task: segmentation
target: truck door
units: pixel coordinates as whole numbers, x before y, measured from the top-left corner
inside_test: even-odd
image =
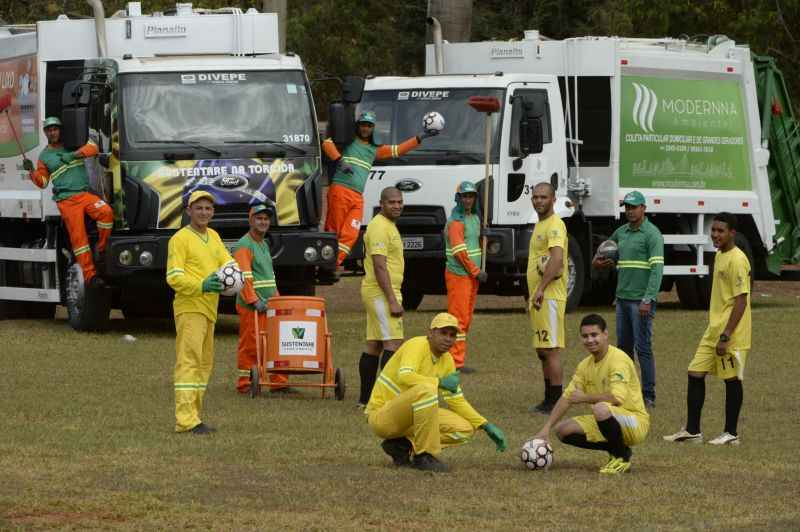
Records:
[[[536,222],[536,217],[530,200],[534,184],[544,181],[549,182],[554,174],[559,175],[559,156],[563,157],[563,149],[557,153],[553,139],[553,120],[547,84],[512,83],[507,92],[504,116],[509,117],[503,124],[500,150],[499,169],[495,184],[497,213],[493,221],[497,224],[521,225]],[[519,133],[525,107],[522,103],[541,109],[542,139],[542,151],[524,157],[520,148]]]

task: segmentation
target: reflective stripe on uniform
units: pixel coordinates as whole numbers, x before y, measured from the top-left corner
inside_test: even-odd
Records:
[[[397,395],[402,392],[399,387],[387,377],[382,373],[378,378],[378,382],[379,382],[386,386],[386,387]]]
[[[265,280],[263,281],[253,281],[253,287],[256,288],[274,288],[277,286],[275,280]]]
[[[372,167],[371,164],[357,158],[349,156],[345,156],[341,158],[346,162],[358,166],[370,171]]]
[[[113,221],[112,223],[100,222],[99,221],[95,223],[99,229],[112,229],[113,227]]]
[[[617,269],[624,269],[628,268],[633,269],[650,269],[650,264],[648,261],[620,260],[617,264]],[[662,260],[663,263],[663,257]]]
[[[75,249],[73,249],[73,254],[76,256],[86,253],[90,251],[90,246],[86,245]]]
[[[431,407],[438,404],[438,397],[434,397],[425,399],[412,403],[412,410],[415,412]]]
[[[67,170],[83,165],[83,161],[80,159],[76,159],[70,163],[62,166],[57,169],[51,173],[50,178],[53,182],[54,181],[63,175]]]
[[[178,275],[182,275],[184,274],[184,270],[180,268],[173,268],[169,270],[168,270],[166,274],[166,277],[170,277]]]

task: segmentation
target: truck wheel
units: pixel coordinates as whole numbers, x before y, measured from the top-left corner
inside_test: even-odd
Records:
[[[56,304],[52,303],[24,302],[22,310],[26,318],[35,320],[52,319],[55,317],[56,308]]]
[[[566,312],[571,312],[577,308],[583,296],[586,275],[585,264],[582,252],[576,238],[569,238],[568,245],[568,266],[567,293]]]
[[[111,308],[111,291],[107,288],[92,288],[85,286],[82,270],[76,262],[68,267],[66,277],[66,303],[69,323],[77,331],[104,331],[108,329],[110,324],[109,316]]]
[[[700,308],[698,292],[697,278],[693,276],[683,276],[677,278],[675,281],[676,288],[679,300],[681,304],[684,308],[695,310]]]
[[[425,294],[409,287],[408,288],[405,282],[401,287],[402,303],[404,310],[417,310],[423,299]]]

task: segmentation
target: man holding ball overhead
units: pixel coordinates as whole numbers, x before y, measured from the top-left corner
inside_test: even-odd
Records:
[[[223,286],[216,273],[219,268],[230,263],[235,263],[216,231],[207,226],[214,214],[214,199],[211,193],[198,189],[189,196],[186,210],[191,222],[175,233],[169,241],[166,275],[166,281],[175,292],[174,309],[176,332],[176,362],[174,376],[176,432],[191,432],[195,434],[208,434],[216,430],[201,421],[200,414],[204,396],[213,365],[214,347],[214,333],[219,295]]]

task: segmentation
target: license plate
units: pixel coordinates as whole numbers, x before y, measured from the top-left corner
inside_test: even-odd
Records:
[[[420,250],[424,249],[424,237],[408,237],[403,239],[403,246],[404,250]]]

